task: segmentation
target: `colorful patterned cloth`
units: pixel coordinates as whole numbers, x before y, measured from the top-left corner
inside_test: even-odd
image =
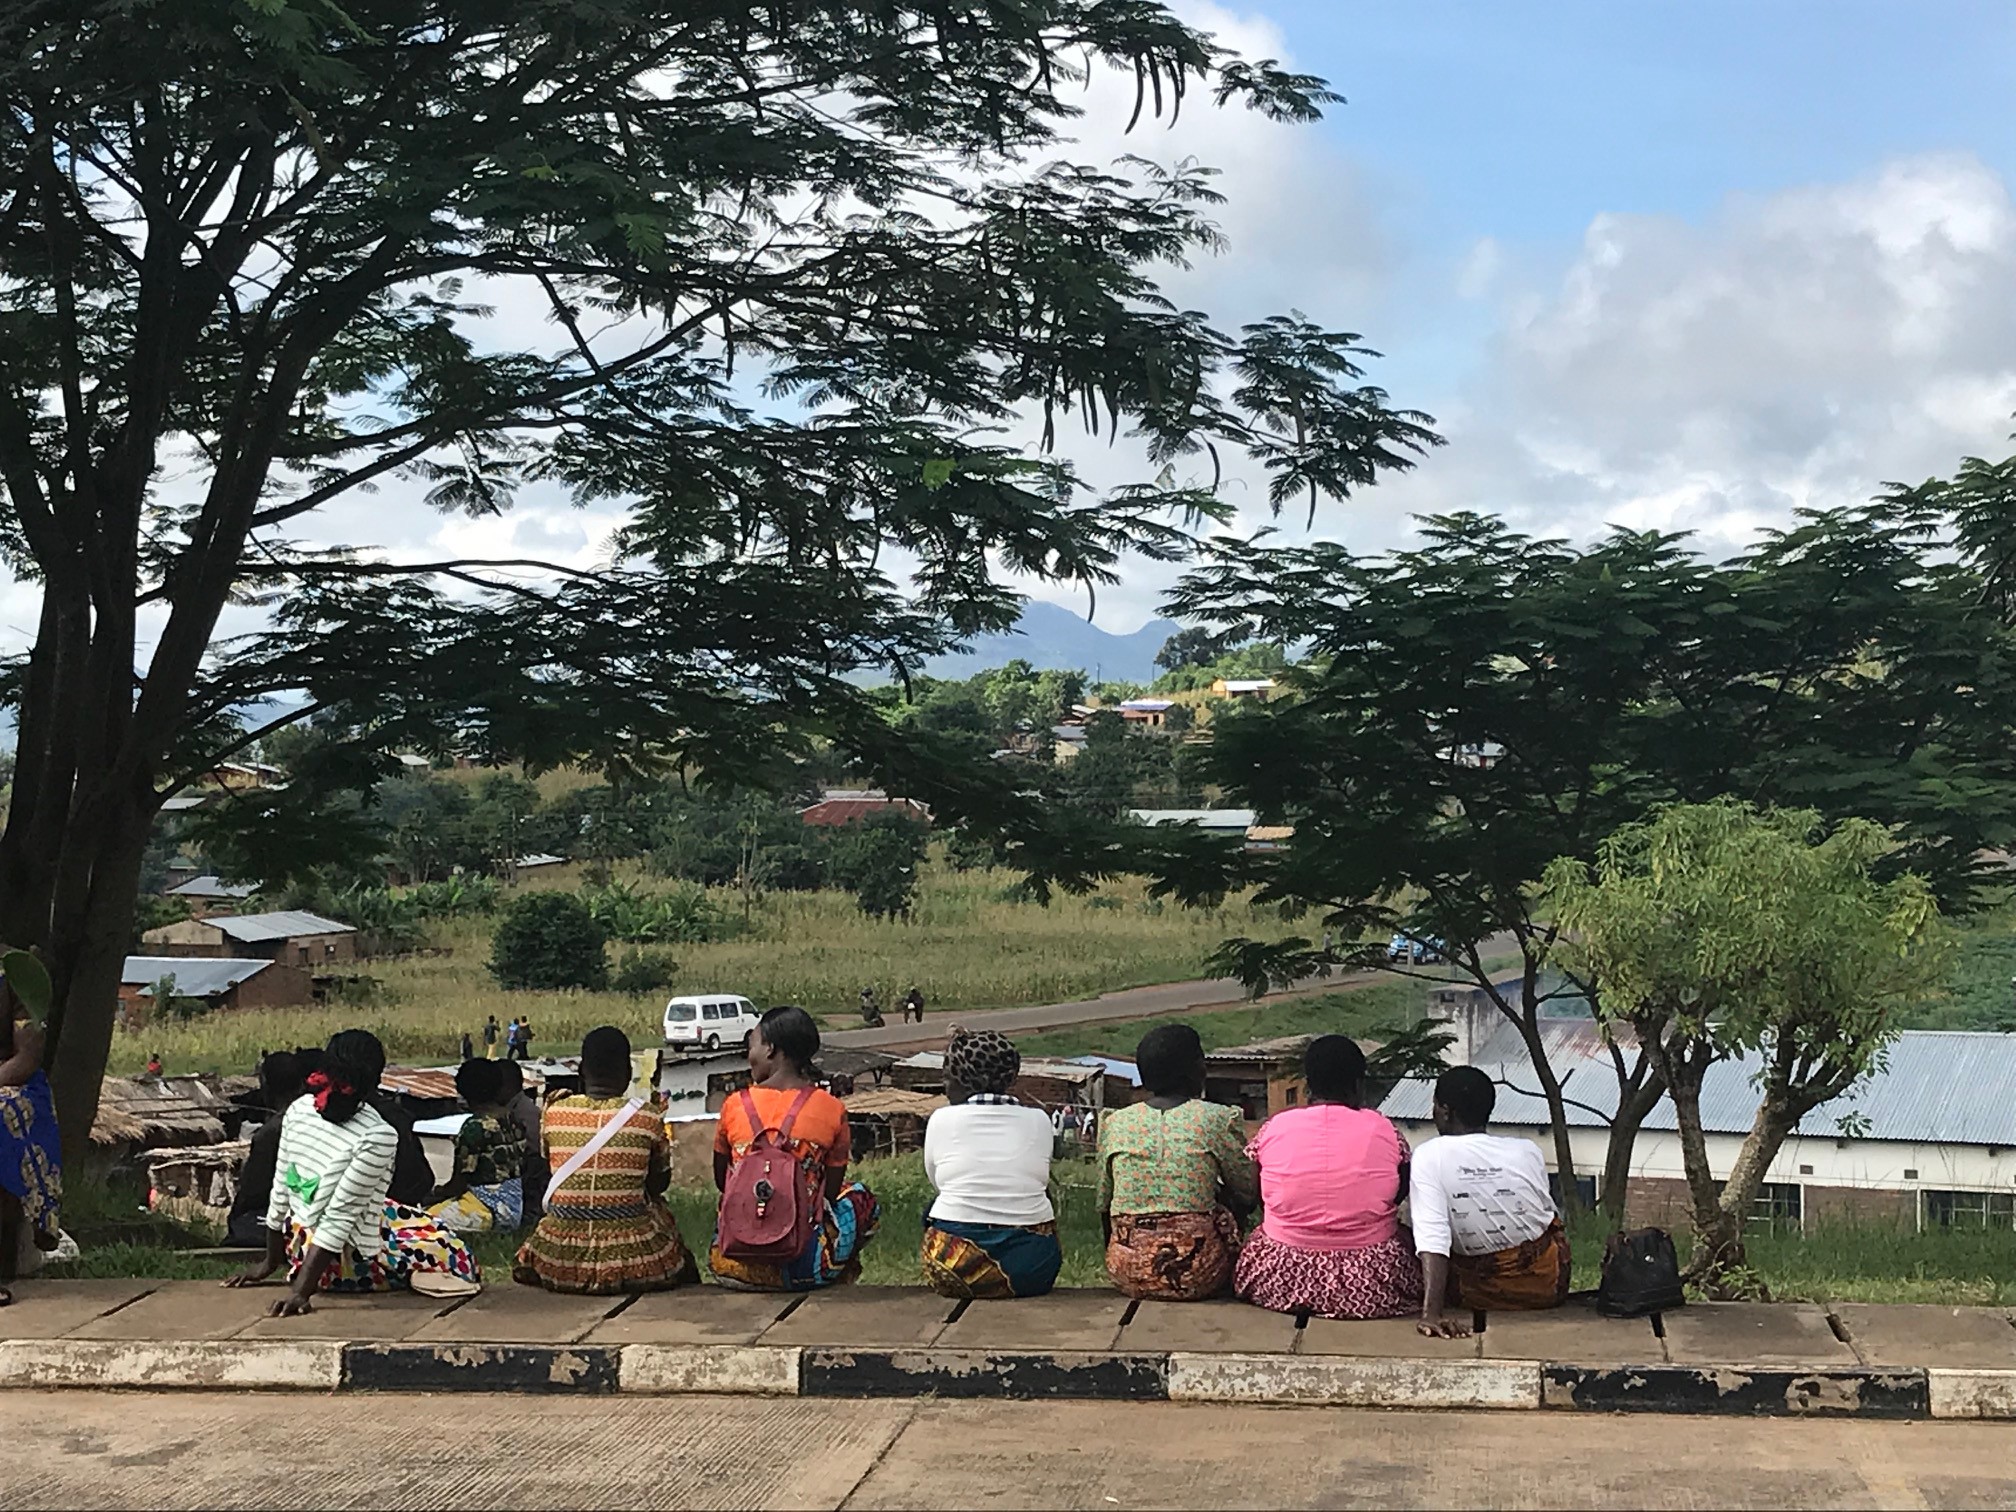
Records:
[[[1051,1291],[1062,1268],[1063,1256],[1055,1220],[1028,1226],[984,1225],[941,1220],[926,1223],[920,1257],[926,1283],[937,1293],[946,1297],[996,1300],[1044,1295]]]
[[[1366,1319],[1405,1316],[1420,1309],[1423,1293],[1422,1269],[1406,1230],[1392,1239],[1360,1249],[1316,1250],[1285,1245],[1258,1229],[1248,1237],[1236,1264],[1234,1295],[1268,1310],[1343,1319]]]
[[[473,1186],[494,1186],[518,1180],[527,1152],[525,1142],[515,1122],[492,1115],[472,1115],[464,1121],[455,1141],[455,1171]]]
[[[452,1277],[459,1281],[481,1285],[480,1266],[469,1247],[428,1213],[387,1201],[383,1206],[379,1252],[366,1257],[347,1245],[321,1277],[320,1290],[338,1293],[381,1293],[412,1289],[415,1275],[430,1272]],[[305,1263],[310,1240],[307,1227],[297,1222],[290,1225],[287,1248],[290,1280]]]
[[[1258,1176],[1254,1161],[1247,1155],[1245,1125],[1237,1108],[1193,1099],[1163,1110],[1143,1101],[1107,1113],[1099,1126],[1100,1211],[1115,1214],[1207,1214],[1228,1197],[1236,1206],[1251,1206],[1258,1198]]]
[[[0,1187],[20,1203],[30,1230],[47,1236],[56,1233],[61,1196],[60,1144],[51,1089],[46,1074],[38,1069],[21,1087],[0,1088]]]
[[[1230,1211],[1221,1207],[1204,1213],[1113,1213],[1110,1236],[1106,1251],[1106,1266],[1114,1287],[1130,1297],[1171,1301],[1198,1301],[1218,1296],[1228,1288],[1242,1245],[1240,1226]]]
[[[718,1231],[710,1247],[709,1266],[718,1283],[731,1289],[763,1291],[800,1291],[853,1283],[860,1273],[859,1249],[875,1237],[881,1217],[879,1202],[863,1184],[855,1181],[844,1186],[835,1201],[822,1204],[821,1218],[804,1253],[788,1264],[730,1258],[721,1252]]]
[[[1545,1310],[1563,1305],[1570,1289],[1571,1259],[1569,1241],[1558,1218],[1539,1237],[1508,1249],[1483,1255],[1450,1257],[1448,1299],[1452,1305],[1479,1310]]]
[[[519,1283],[561,1292],[600,1295],[665,1290],[697,1280],[697,1269],[667,1206],[649,1191],[669,1168],[669,1146],[661,1118],[648,1104],[632,1113],[624,1126],[562,1184],[515,1260],[514,1277]],[[543,1141],[548,1180],[610,1120],[628,1106],[629,1098],[593,1098],[580,1094],[555,1099],[543,1112]],[[526,1171],[527,1180],[540,1179],[534,1166]]]
[[[427,1211],[449,1229],[459,1233],[480,1233],[518,1229],[523,1222],[523,1189],[520,1179],[515,1177],[509,1181],[493,1185],[471,1187],[456,1197],[431,1205]]]

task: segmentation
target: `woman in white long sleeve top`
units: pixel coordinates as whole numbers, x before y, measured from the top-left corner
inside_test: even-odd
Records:
[[[938,1194],[928,1211],[920,1261],[929,1286],[950,1297],[993,1299],[1042,1295],[1052,1289],[1062,1265],[1062,1252],[1048,1191],[1053,1129],[1046,1113],[1017,1103],[1008,1093],[1020,1070],[1020,1057],[1012,1042],[996,1031],[955,1031],[944,1058],[949,1106],[934,1113],[927,1124],[924,1153],[926,1172]]]

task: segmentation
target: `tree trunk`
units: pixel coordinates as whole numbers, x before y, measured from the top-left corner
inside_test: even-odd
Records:
[[[1620,1088],[1624,1091],[1608,1137],[1599,1203],[1601,1214],[1614,1232],[1625,1224],[1630,1173],[1636,1138],[1644,1122],[1665,1094],[1665,1079],[1655,1074],[1636,1086],[1630,1086],[1628,1077],[1620,1078]]]

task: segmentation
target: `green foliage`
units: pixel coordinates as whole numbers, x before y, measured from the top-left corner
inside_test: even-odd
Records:
[[[678,963],[665,952],[649,950],[627,950],[620,955],[609,982],[610,990],[634,997],[644,997],[663,992],[671,987],[679,971]]]
[[[1941,971],[1944,938],[1930,887],[1913,873],[1877,881],[1876,869],[1898,846],[1880,826],[1849,819],[1827,830],[1813,811],[1766,811],[1728,798],[1702,805],[1674,805],[1620,830],[1601,845],[1594,865],[1562,857],[1544,873],[1546,904],[1562,932],[1556,959],[1579,980],[1602,986],[1591,1002],[1599,1018],[1629,1026],[1673,1098],[1699,1239],[1689,1274],[1733,1295],[1746,1287],[1742,1234],[1756,1191],[1783,1141],[1808,1112],[1847,1091],[1873,1067],[1904,1009],[1930,995]],[[1711,1173],[1700,1111],[1702,1083],[1711,1066],[1739,1053],[1756,1056],[1760,1109],[1722,1184]]]
[[[607,984],[606,929],[580,897],[560,892],[536,892],[517,897],[502,911],[494,936],[489,970],[502,987],[524,989],[601,989]]]
[[[715,906],[700,887],[681,886],[650,893],[618,881],[583,890],[581,897],[589,912],[610,939],[633,944],[652,943],[697,942],[727,938],[734,932],[734,920]]]
[[[1295,827],[1295,840],[1279,852],[1171,851],[1149,862],[1172,897],[1207,900],[1241,884],[1316,912],[1325,928],[1349,940],[1375,940],[1397,931],[1448,940],[1468,966],[1477,943],[1508,932],[1537,980],[1552,944],[1551,919],[1535,905],[1535,882],[1557,856],[1592,862],[1602,839],[1665,803],[1706,801],[1727,793],[1884,825],[1900,842],[1882,869],[1922,875],[1945,908],[1964,911],[2001,884],[1980,858],[2016,838],[2016,636],[1984,602],[1980,572],[1952,556],[1939,519],[1922,502],[1896,500],[1807,515],[1736,562],[1708,562],[1678,537],[1621,530],[1584,548],[1520,535],[1501,521],[1470,513],[1426,520],[1418,549],[1363,557],[1338,544],[1229,546],[1181,583],[1170,610],[1214,625],[1255,624],[1260,639],[1311,648],[1293,699],[1226,710],[1214,720],[1208,767],[1228,800]],[[1619,1105],[1649,1108],[1660,1090],[1649,1063],[1626,1056]],[[1485,972],[1470,974],[1527,1033],[1541,1012],[1536,993],[1499,994]],[[1541,1066],[1541,1086],[1564,1130],[1559,1082]],[[1629,1152],[1629,1120],[1613,1135],[1613,1155]],[[1566,1172],[1574,1160],[1561,1133],[1556,1155]]]
[[[835,885],[854,892],[861,912],[876,919],[908,917],[915,893],[919,870],[928,849],[929,834],[925,827],[904,815],[892,812],[874,815],[833,832],[830,874]]]
[[[7,1001],[0,1011],[7,1013],[10,1026],[16,1006],[23,1010],[30,1021],[39,1025],[46,1019],[55,994],[47,969],[37,956],[26,950],[9,949],[0,954],[0,978],[4,978],[4,985]]]

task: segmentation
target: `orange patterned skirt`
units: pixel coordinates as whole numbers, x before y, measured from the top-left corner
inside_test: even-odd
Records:
[[[1209,1212],[1161,1214],[1113,1214],[1106,1258],[1109,1277],[1116,1288],[1129,1297],[1173,1301],[1204,1300],[1226,1292],[1242,1245],[1239,1221],[1221,1206]]]

